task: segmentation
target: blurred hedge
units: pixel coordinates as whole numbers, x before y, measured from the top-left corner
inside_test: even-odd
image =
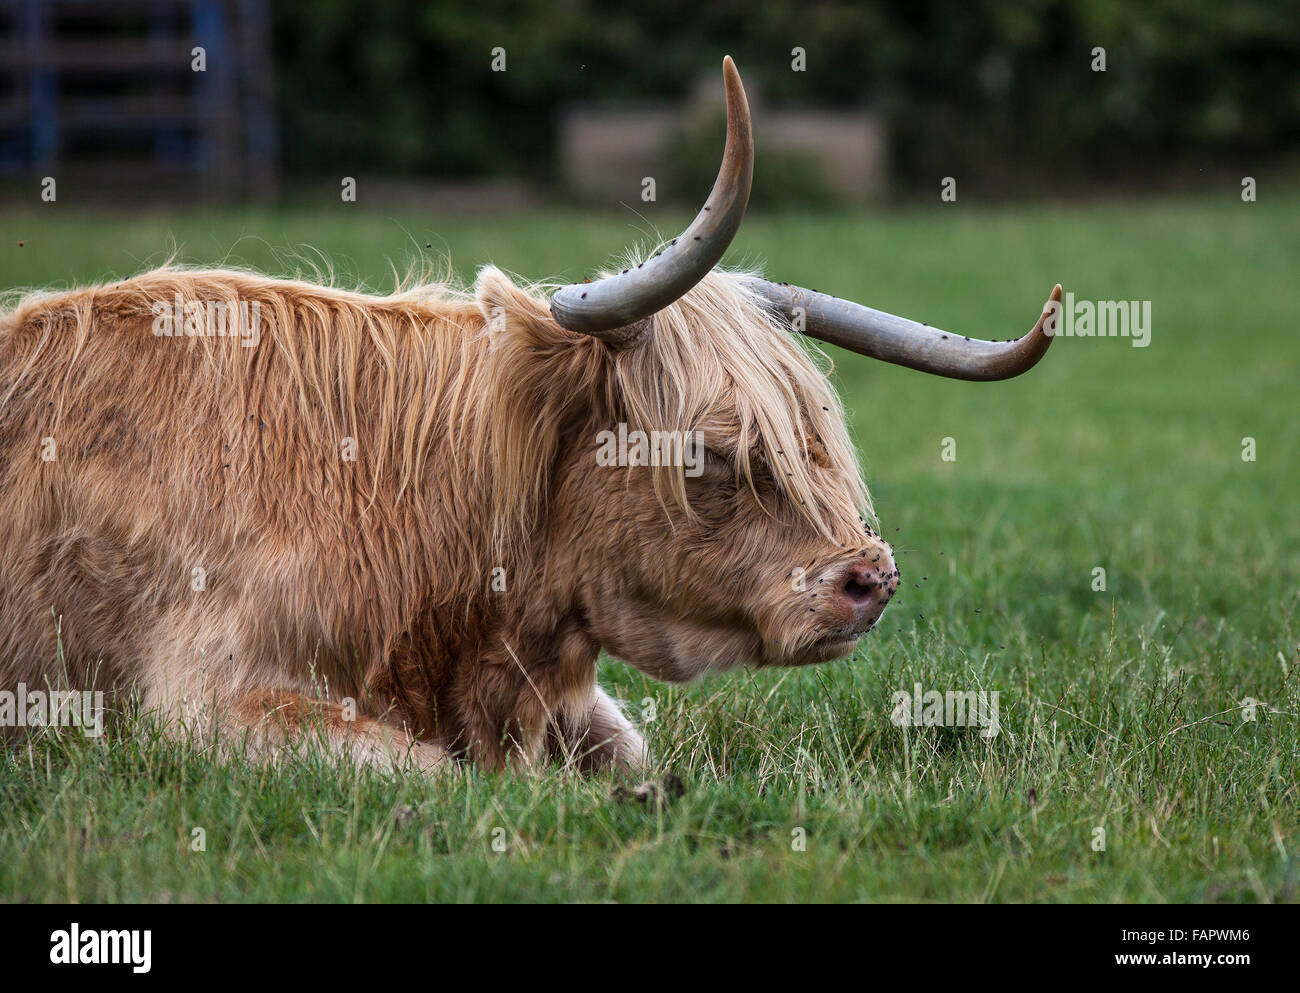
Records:
[[[548,6],[512,0],[374,0],[317,0],[309,4],[276,0],[275,31],[277,95],[285,170],[304,174],[343,163],[358,171],[469,176],[518,176],[544,184],[552,177],[555,111],[567,101],[680,99],[701,72],[716,72],[721,55],[729,52],[770,102],[838,107],[872,106],[884,114],[891,136],[891,171],[896,188],[934,188],[942,175],[972,177],[977,188],[1005,189],[1044,175],[1067,182],[1164,175],[1175,169],[1257,168],[1262,160],[1296,151],[1300,133],[1300,0],[991,0],[931,7],[908,0],[862,3],[816,0],[804,3],[563,0]],[[791,49],[798,44],[807,51],[807,71],[791,72]],[[507,72],[491,72],[491,49],[506,49]],[[1092,48],[1106,49],[1107,72],[1091,71]]]

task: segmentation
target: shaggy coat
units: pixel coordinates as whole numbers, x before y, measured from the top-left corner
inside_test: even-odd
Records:
[[[880,611],[898,580],[889,548],[866,524],[869,505],[834,390],[789,329],[748,296],[739,277],[717,271],[654,319],[652,331],[622,351],[557,326],[541,293],[485,268],[471,296],[432,286],[383,298],[237,271],[164,268],[112,285],[28,296],[0,315],[0,685],[96,687],[161,715],[172,728],[213,724],[274,754],[314,726],[336,747],[370,761],[433,766],[463,756],[494,766],[558,753],[585,766],[638,766],[646,760],[641,736],[594,680],[601,648],[658,678],[680,680],[729,666],[806,664],[845,654],[880,614],[844,598],[875,589]],[[598,465],[598,435],[622,424],[633,430],[699,432],[708,448],[700,476],[676,466]],[[160,333],[160,313],[216,306],[257,320],[255,336],[214,335],[199,321],[173,334]]]

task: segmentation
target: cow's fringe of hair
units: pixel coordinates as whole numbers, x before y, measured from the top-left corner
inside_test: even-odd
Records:
[[[627,423],[629,431],[702,433],[706,443],[733,461],[741,484],[757,489],[758,461],[765,464],[800,516],[836,542],[858,539],[834,531],[831,521],[855,518],[833,501],[848,500],[856,512],[875,518],[852,444],[846,434],[842,402],[829,383],[830,359],[780,322],[744,284],[749,271],[715,271],[682,298],[654,316],[652,330],[631,348],[616,353],[554,325],[545,301],[556,287],[553,283],[517,283],[490,266],[481,273],[476,291],[490,326],[494,307],[505,322],[493,355],[491,392],[498,409],[478,422],[489,435],[496,455],[498,548],[520,540],[534,527],[561,437],[559,428],[574,401],[602,394],[607,412]],[[657,466],[654,483],[669,514],[692,518],[685,464]],[[822,466],[832,478],[818,477],[813,464]],[[624,268],[637,265],[640,256],[630,256]],[[722,413],[735,410],[736,419],[723,421]],[[592,446],[594,437],[569,440]],[[566,391],[556,391],[555,382],[567,383]]]
[[[619,386],[630,417],[629,425],[649,430],[701,430],[706,440],[733,459],[741,483],[755,488],[756,460],[766,464],[775,480],[803,518],[828,537],[834,537],[827,500],[847,495],[858,512],[874,516],[852,444],[844,428],[845,414],[839,397],[827,380],[832,365],[824,352],[807,344],[771,315],[756,293],[748,289],[745,279],[759,274],[752,271],[719,271],[709,275],[679,302],[653,316],[653,332],[615,361]],[[657,480],[673,504],[690,514],[683,467],[663,467]],[[812,465],[824,465],[837,477],[832,488],[813,476]],[[715,418],[719,410],[735,410],[735,422],[724,424],[719,438]]]

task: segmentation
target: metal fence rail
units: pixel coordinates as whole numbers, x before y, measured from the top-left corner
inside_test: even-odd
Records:
[[[277,192],[276,131],[271,83],[270,26],[265,0],[0,0],[0,173],[11,175],[58,175],[77,183],[92,182],[102,193],[106,187],[212,198],[271,197]]]

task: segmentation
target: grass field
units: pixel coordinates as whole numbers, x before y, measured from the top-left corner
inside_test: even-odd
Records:
[[[753,215],[728,260],[974,336],[1006,339],[1025,331],[1055,280],[1082,298],[1152,301],[1150,347],[1119,338],[1063,338],[1030,375],[1001,385],[948,382],[835,351],[836,369],[886,536],[897,543],[904,584],[882,623],[852,660],[798,671],[729,674],[683,689],[654,684],[614,661],[602,661],[602,678],[637,709],[649,697],[658,714],[645,728],[661,768],[683,778],[686,794],[663,809],[611,797],[612,778],[470,774],[434,783],[333,767],[313,757],[277,770],[220,764],[140,728],[94,741],[73,734],[11,750],[0,761],[0,901],[484,900],[1293,901],[1300,897],[1300,547],[1297,391],[1300,360],[1292,303],[1300,258],[1300,196],[1243,204],[1230,189],[1222,198],[1017,209],[965,206],[822,217]],[[650,230],[646,221],[553,212],[473,218],[389,217],[339,205],[280,214],[75,214],[56,206],[0,216],[0,288],[122,277],[164,256],[173,238],[187,261],[232,261],[283,273],[287,251],[310,245],[333,262],[342,283],[361,278],[381,289],[427,243],[466,279],[486,260],[531,277],[575,277]],[[972,728],[897,728],[889,719],[892,693],[920,682],[925,689],[999,691],[1001,734],[986,740]],[[207,851],[192,851],[193,828],[204,829]],[[941,459],[943,438],[955,440],[956,462]],[[648,216],[669,234],[680,216]],[[1243,438],[1254,438],[1257,459],[1243,462]],[[1243,721],[1244,697],[1267,703]],[[1106,590],[1094,591],[1094,569],[1105,569]]]

